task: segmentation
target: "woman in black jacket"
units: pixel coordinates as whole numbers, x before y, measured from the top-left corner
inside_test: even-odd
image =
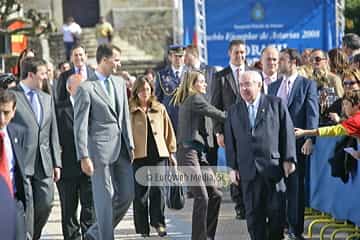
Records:
[[[208,135],[205,126],[205,118],[209,117],[218,121],[225,121],[225,113],[217,109],[206,101],[204,95],[206,92],[206,84],[204,76],[201,72],[195,71],[188,71],[183,74],[181,83],[177,92],[174,97],[174,104],[179,105],[178,128],[177,136],[178,148],[177,156],[179,165],[186,176],[187,184],[189,190],[194,197],[193,213],[192,218],[192,240],[199,240],[214,239],[217,225],[222,194],[218,189],[215,176],[206,158],[207,140]]]

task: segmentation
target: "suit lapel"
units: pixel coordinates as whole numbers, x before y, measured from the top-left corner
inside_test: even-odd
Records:
[[[237,86],[235,82],[236,80],[235,81],[235,76],[233,75],[231,67],[228,67],[228,70],[226,80],[227,78],[232,89],[236,96],[237,95],[239,94],[239,92],[236,86]]]
[[[111,103],[107,93],[105,91],[100,80],[96,79],[97,80],[93,80],[94,89],[95,91],[98,95],[108,106],[115,116],[117,115],[115,110],[111,105]],[[114,84],[113,85],[114,87]]]
[[[267,108],[267,102],[265,96],[262,94],[261,93],[260,101],[256,116],[254,127],[256,130],[256,128],[259,124],[264,118]]]
[[[24,175],[23,169],[25,169],[25,167],[23,164],[23,159],[19,159],[19,154],[21,150],[21,144],[23,143],[23,139],[24,135],[19,133],[20,132],[16,129],[20,127],[20,126],[11,123],[7,126],[8,132],[8,133],[12,147],[13,152],[16,163],[19,167],[18,169],[20,170],[22,175]]]
[[[280,79],[278,80],[273,83],[269,85],[268,92],[269,95],[277,96],[277,93],[280,87],[282,80]],[[272,93],[269,92],[270,88],[272,91]]]
[[[125,81],[124,79],[116,77],[116,81],[113,76],[112,78],[111,76],[111,80],[114,87],[114,91],[115,99],[116,106],[115,106],[117,114],[118,113],[120,113],[120,99],[123,99],[123,93],[120,88],[120,84],[123,84],[117,81]]]
[[[22,102],[25,108],[29,113],[29,115],[31,115],[33,120],[34,120],[36,124],[38,124],[37,120],[35,116],[35,113],[33,111],[29,101],[26,96],[24,91],[20,85],[17,86],[19,87],[17,87],[20,94],[19,93],[20,97],[19,100]]]
[[[44,96],[43,96],[41,91],[37,91],[38,96],[39,100],[40,108],[41,108],[40,113],[41,111],[41,116],[39,126],[42,128],[45,122],[46,114],[51,113],[51,109],[48,109],[48,104],[44,104],[45,100]]]
[[[240,121],[243,126],[244,129],[249,130],[250,130],[251,126],[250,128],[250,123],[249,114],[245,101],[241,100],[239,101],[238,116],[246,116],[245,120],[244,121]]]
[[[300,86],[300,80],[298,76],[295,80],[289,96],[288,101],[288,108],[292,103],[293,101],[297,90]]]

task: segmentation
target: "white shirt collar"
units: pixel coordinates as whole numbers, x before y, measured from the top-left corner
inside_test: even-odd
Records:
[[[184,65],[180,66],[181,67],[177,69],[172,65],[171,64],[171,68],[174,74],[177,72],[175,71],[178,71],[180,75],[181,75],[181,74],[183,71]]]
[[[31,91],[34,90],[30,88],[22,82],[20,80],[20,83],[19,83],[21,87],[24,91],[26,95]]]
[[[268,75],[264,72],[262,72],[263,78],[265,79],[266,78],[270,78],[271,82],[273,82],[277,80],[277,73],[276,72],[272,75],[270,76]]]
[[[95,70],[95,74],[100,81],[104,81],[110,76],[106,76]]]
[[[230,62],[229,64],[233,72],[237,72],[236,71],[239,67],[240,71],[240,72],[244,72],[245,70],[245,66],[243,65],[238,66],[234,65]]]
[[[73,107],[74,105],[74,97],[70,95],[70,101],[72,105]]]

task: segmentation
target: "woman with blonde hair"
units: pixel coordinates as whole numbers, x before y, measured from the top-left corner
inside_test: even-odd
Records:
[[[192,216],[192,240],[199,240],[214,239],[216,231],[222,195],[217,186],[214,174],[206,158],[207,146],[207,139],[208,135],[205,126],[205,118],[209,117],[217,121],[224,122],[225,118],[225,113],[217,109],[206,101],[204,94],[206,93],[206,84],[204,76],[200,71],[188,71],[183,74],[181,83],[177,91],[174,96],[173,103],[179,106],[178,125],[177,134],[178,150],[177,155],[179,166],[181,166],[182,171],[196,181],[186,182],[188,189],[194,197],[193,211]],[[209,181],[205,180],[212,179]]]
[[[174,157],[176,150],[176,141],[174,131],[171,122],[164,105],[157,101],[154,92],[154,88],[151,82],[145,77],[141,77],[134,82],[132,89],[132,95],[129,102],[130,108],[133,137],[135,147],[133,167],[135,177],[138,170],[142,171],[147,168],[152,174],[162,174],[165,166],[165,161],[169,160],[171,165],[176,165],[176,161]],[[164,211],[165,203],[164,198],[163,187],[158,184],[154,185],[145,184],[145,185],[135,179],[135,196],[133,204],[134,220],[136,233],[140,233],[144,237],[150,236],[149,219],[150,214],[150,225],[154,227],[161,238],[166,235]]]

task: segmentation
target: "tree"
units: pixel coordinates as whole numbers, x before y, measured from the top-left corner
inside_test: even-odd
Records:
[[[50,32],[54,32],[56,29],[53,23],[45,16],[33,9],[28,10],[24,17],[19,15],[22,9],[22,5],[16,0],[0,0],[0,35],[5,35],[22,34],[30,36],[38,36]],[[25,23],[21,28],[13,29],[9,29],[9,26],[16,21],[21,21]]]
[[[360,35],[360,0],[346,0],[345,5],[345,15],[346,21],[345,32],[348,33],[352,32],[353,33],[358,33],[356,34]]]

